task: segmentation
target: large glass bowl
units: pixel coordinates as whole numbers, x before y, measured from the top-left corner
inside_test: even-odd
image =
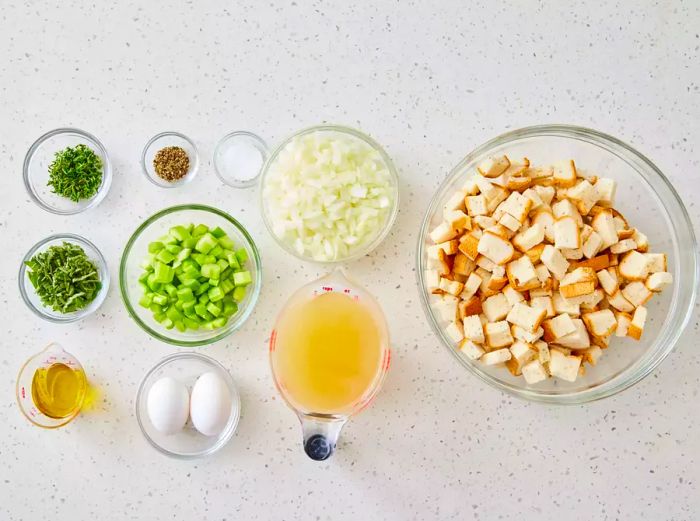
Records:
[[[260,257],[256,246],[249,234],[237,220],[221,210],[203,205],[190,204],[170,207],[160,211],[143,222],[132,235],[126,245],[120,262],[120,287],[124,303],[129,313],[139,326],[153,337],[168,343],[184,347],[192,347],[206,345],[222,339],[241,327],[252,311],[259,296],[262,278]],[[239,303],[237,313],[231,317],[224,327],[212,330],[203,330],[179,332],[175,329],[168,330],[154,319],[151,311],[137,304],[143,295],[143,290],[137,281],[143,270],[140,265],[148,253],[148,245],[167,233],[170,228],[177,225],[186,225],[190,223],[204,224],[212,228],[220,226],[235,243],[238,248],[245,248],[249,257],[247,268],[251,273],[253,281],[249,286],[244,300]]]
[[[363,133],[353,128],[336,125],[319,125],[302,130],[292,135],[282,142],[270,155],[263,167],[260,183],[260,201],[264,222],[268,231],[282,249],[302,260],[324,264],[335,264],[354,260],[366,255],[376,248],[387,236],[398,214],[399,196],[398,175],[391,159],[377,142]],[[393,198],[392,205],[382,226],[365,246],[353,251],[344,257],[328,261],[319,261],[308,255],[301,255],[292,247],[275,234],[272,224],[269,219],[267,203],[264,196],[266,180],[270,172],[271,167],[290,142],[300,137],[314,132],[345,135],[363,141],[376,151],[382,159],[391,177],[392,183]]]
[[[697,291],[698,279],[697,245],[691,222],[680,198],[669,181],[651,161],[620,140],[590,129],[564,125],[546,125],[525,128],[504,134],[482,145],[465,157],[452,171],[432,199],[421,226],[417,251],[417,272],[422,304],[431,326],[443,344],[466,369],[491,385],[517,396],[535,401],[570,404],[587,402],[609,396],[628,388],[652,372],[671,351],[690,318]],[[505,367],[485,366],[464,356],[445,334],[444,325],[432,306],[436,298],[427,290],[423,275],[427,265],[426,248],[430,243],[429,233],[441,220],[442,208],[448,198],[463,184],[466,177],[486,157],[505,153],[512,157],[528,157],[533,164],[547,164],[572,157],[580,169],[616,180],[618,184],[615,206],[636,227],[649,237],[650,251],[667,253],[668,267],[674,278],[674,284],[653,297],[648,306],[649,315],[641,341],[613,337],[596,367],[586,366],[586,375],[571,383],[552,378],[534,385],[527,385],[522,377],[513,377]]]

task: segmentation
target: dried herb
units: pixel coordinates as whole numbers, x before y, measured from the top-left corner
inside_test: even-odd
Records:
[[[157,152],[153,161],[153,165],[157,175],[163,179],[169,181],[175,181],[185,176],[189,169],[190,161],[186,151],[180,147],[170,146],[162,149]]]
[[[46,250],[35,255],[25,263],[28,268],[27,275],[41,300],[42,304],[60,313],[68,313],[82,309],[92,302],[99,292],[102,286],[97,268],[79,245],[64,242],[59,246],[51,246]]]
[[[93,197],[98,191],[102,181],[103,163],[100,157],[90,148],[83,144],[79,144],[74,147],[68,147],[60,151],[56,152],[54,160],[49,167],[49,180],[47,184],[53,188],[52,192],[61,196],[66,197],[75,202]]]

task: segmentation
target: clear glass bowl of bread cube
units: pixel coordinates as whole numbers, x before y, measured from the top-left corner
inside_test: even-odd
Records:
[[[433,197],[422,224],[417,251],[417,273],[423,307],[433,330],[443,344],[466,369],[499,389],[529,400],[554,403],[582,403],[606,397],[628,388],[652,372],[673,349],[690,318],[698,287],[698,249],[691,222],[680,198],[665,175],[646,157],[614,137],[590,129],[564,125],[527,127],[504,134],[478,147],[455,167]]]

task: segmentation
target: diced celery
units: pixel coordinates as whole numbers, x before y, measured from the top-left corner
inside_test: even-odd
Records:
[[[229,237],[227,236],[223,236],[219,238],[218,237],[218,242],[221,247],[227,250],[234,250],[235,248],[235,244],[233,240]]]
[[[154,281],[160,283],[168,283],[172,281],[174,276],[174,270],[162,262],[158,262],[155,267],[154,275],[155,275]]]
[[[207,330],[211,330],[215,329],[215,327],[213,321],[210,320],[210,321],[205,322],[199,326],[203,329]]]
[[[167,317],[165,313],[161,312],[159,313],[155,313],[154,316],[154,320],[155,320],[160,323],[161,323],[168,318]]]
[[[219,287],[223,290],[225,294],[229,293],[235,288],[235,284],[230,280],[223,280],[219,283]]]
[[[191,291],[195,291],[200,288],[200,283],[195,279],[184,279],[182,282],[184,286],[189,288],[193,290]]]
[[[200,295],[207,292],[210,286],[208,283],[204,283],[200,285],[195,294]]]
[[[218,259],[216,263],[222,271],[229,267],[229,266],[228,262],[224,259]]]
[[[186,301],[182,301],[182,309],[183,313],[187,314],[188,313],[194,313],[194,307],[197,303],[197,301],[193,298],[192,300]]]
[[[154,255],[149,255],[145,258],[144,258],[140,264],[140,267],[144,269],[145,270],[152,270],[152,264],[155,257]]]
[[[233,273],[233,281],[236,286],[244,286],[249,285],[252,281],[251,275],[249,271],[244,271],[240,272]]]
[[[148,246],[148,252],[152,254],[158,253],[164,247],[163,243],[158,241],[153,241],[155,242],[151,242]]]
[[[158,314],[162,312],[163,310],[162,305],[160,305],[156,303],[152,303],[149,307],[150,311],[155,314]]]
[[[210,287],[214,287],[219,285],[220,280],[218,279],[209,279],[208,284],[209,282]]]
[[[220,316],[222,311],[221,308],[211,301],[206,307],[207,311],[208,311],[215,317],[216,317]]]
[[[195,330],[199,329],[200,325],[200,323],[196,320],[191,318],[185,317],[183,321],[186,327],[190,329]]]
[[[177,294],[177,288],[171,283],[166,283],[163,288],[166,293],[171,297]]]
[[[219,328],[225,326],[227,319],[226,317],[218,317],[220,318],[215,318],[212,322],[215,328]]]
[[[208,295],[211,302],[215,302],[220,300],[224,298],[224,293],[220,288],[216,287],[213,287],[208,290]]]
[[[139,305],[140,305],[145,308],[149,308],[152,303],[153,295],[155,294],[151,293],[145,293],[139,301]]]
[[[211,255],[205,255],[203,261],[204,259],[204,264],[215,264],[217,260],[215,256]]]
[[[229,317],[233,315],[237,312],[238,308],[236,303],[232,301],[226,300],[225,299],[222,314],[227,317]]]
[[[182,243],[183,248],[192,249],[190,250],[194,249],[195,245],[196,245],[197,239],[193,237],[190,237],[182,242]]]
[[[164,327],[169,330],[173,328],[174,327],[174,323],[171,319],[166,317],[162,322],[161,322]]]
[[[169,319],[174,321],[182,319],[182,315],[179,310],[178,311],[176,307],[172,306],[171,306],[167,309],[166,314]]]
[[[176,261],[183,262],[190,256],[192,250],[189,248],[182,248],[178,254],[177,253]]]
[[[144,271],[138,279],[139,282],[146,282],[150,273],[151,270],[152,272],[152,269],[149,265],[149,268]]]
[[[186,318],[184,317],[183,316],[183,320],[174,321],[175,327],[178,331],[183,332],[185,332],[187,328],[186,327],[183,321]]]
[[[152,298],[152,302],[159,305],[164,306],[164,305],[168,304],[168,299],[166,295],[159,294],[155,294]]]
[[[196,250],[204,254],[208,254],[217,244],[216,239],[210,233],[206,233],[200,237],[195,247]]]
[[[201,253],[193,253],[192,252],[191,257],[198,265],[197,267],[199,267],[207,262],[205,262],[207,256]]]
[[[236,302],[240,302],[245,298],[246,292],[246,287],[244,286],[239,286],[234,289],[232,294],[233,298]]]
[[[195,226],[191,233],[192,237],[199,237],[207,233],[209,230],[208,226],[207,226],[203,224],[198,224],[200,225]]]
[[[194,301],[195,297],[191,288],[185,288],[177,290],[177,296],[180,301]]]
[[[182,311],[183,301],[179,300],[177,300],[174,302],[174,306],[177,310]]]
[[[175,244],[169,244],[165,246],[165,249],[169,252],[174,255],[177,255],[182,249],[181,245]]]
[[[216,245],[208,254],[217,258],[221,256],[224,250],[220,247],[222,246]]]
[[[162,263],[167,264],[171,262],[175,259],[175,256],[166,249],[165,248],[160,250],[156,256],[156,259]]]
[[[236,255],[234,251],[229,251],[226,255],[226,259],[231,267],[235,269],[236,269],[240,268],[240,264]]]
[[[218,226],[211,230],[211,234],[216,238],[218,239],[226,235],[226,234],[223,229],[222,229]]]
[[[201,303],[194,305],[194,309],[195,313],[201,317],[205,317],[207,312],[207,308],[205,304]]]
[[[188,230],[183,226],[174,226],[169,231],[170,235],[176,239],[181,242],[186,240],[190,238],[190,234]]]
[[[239,264],[243,265],[247,261],[249,257],[248,256],[247,250],[245,248],[241,248],[237,250],[236,251],[236,256],[239,262]]]
[[[209,279],[218,279],[220,274],[221,269],[219,265],[215,264],[204,264],[201,268],[201,275]]]
[[[208,293],[204,293],[198,297],[198,302],[201,303],[205,304],[209,302],[209,298]]]

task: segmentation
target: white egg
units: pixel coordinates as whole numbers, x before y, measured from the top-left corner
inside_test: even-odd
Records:
[[[187,421],[189,413],[189,394],[187,388],[181,383],[170,377],[163,377],[154,383],[150,388],[147,399],[147,410],[150,421],[154,428],[160,432],[166,434],[173,434],[181,430]]]
[[[193,388],[191,397],[190,414],[193,424],[198,431],[207,436],[214,436],[220,434],[228,422],[231,412],[232,397],[229,388],[224,380],[214,372],[208,372],[201,375],[197,380]]]

